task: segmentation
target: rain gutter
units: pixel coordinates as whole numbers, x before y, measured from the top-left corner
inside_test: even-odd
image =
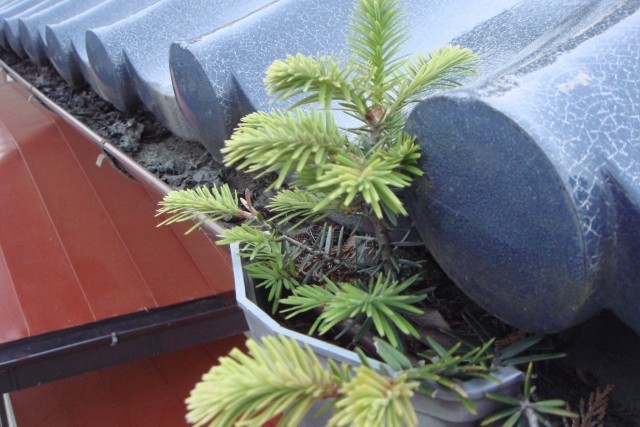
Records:
[[[246,330],[242,313],[228,300],[216,296],[208,298],[114,318],[17,341],[0,346],[0,394],[14,391],[122,363],[158,355],[167,352],[189,347],[195,344],[233,336]]]

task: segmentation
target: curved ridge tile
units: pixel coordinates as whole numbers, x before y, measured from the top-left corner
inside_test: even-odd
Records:
[[[2,9],[0,11],[0,46],[6,49],[13,48],[8,41],[8,35],[6,31],[7,20],[14,17],[35,7],[40,4],[47,2],[47,0],[24,0],[22,1],[18,1],[8,4]],[[49,4],[56,3],[54,2]]]
[[[422,167],[429,168],[430,180],[419,178],[407,203],[430,251],[457,284],[485,309],[511,324],[541,333],[563,330],[608,307],[636,331],[640,333],[640,313],[636,308],[640,297],[640,113],[640,88],[638,84],[640,47],[640,4],[626,1],[584,1],[585,8],[560,24],[552,39],[536,45],[513,64],[472,87],[427,99],[412,112],[407,128],[418,136],[422,149]],[[556,9],[547,6],[547,14]]]
[[[33,2],[27,1],[23,3],[29,5],[24,9],[20,8],[20,11],[12,14],[3,19],[5,36],[9,46],[14,52],[18,56],[24,59],[28,56],[27,55],[21,42],[19,27],[19,19],[22,17],[26,17],[48,8],[65,0],[46,0]]]
[[[21,41],[25,51],[32,61],[40,66],[45,65],[48,59],[46,55],[46,42],[45,25],[50,24],[57,23],[83,12],[105,1],[106,0],[67,0],[39,12],[19,19],[19,26]]]
[[[264,72],[270,63],[291,53],[316,54],[338,53],[346,48],[347,28],[354,0],[342,0],[329,3],[322,0],[288,0],[279,2],[261,13],[193,41],[176,43],[171,47],[170,64],[176,96],[185,116],[198,131],[198,138],[216,158],[220,158],[219,149],[241,117],[254,109],[265,110],[273,107],[263,87]],[[410,39],[406,47],[408,52],[429,50],[440,46],[467,29],[501,12],[518,1],[507,0],[480,2],[466,0],[455,3],[441,0],[422,4],[409,4],[408,22]],[[350,121],[344,116],[339,119],[343,125]],[[450,22],[458,22],[457,26],[451,26]]]
[[[149,111],[151,111],[158,121],[173,133],[184,139],[191,140],[195,140],[195,134],[193,129],[185,119],[181,111],[178,106],[177,101],[170,82],[170,77],[168,74],[165,79],[152,80],[147,76],[147,80],[139,74],[128,54],[124,52],[125,62],[130,74],[134,88],[138,97]]]
[[[95,28],[111,24],[145,8],[159,0],[107,0],[84,12],[58,23],[47,25],[45,30],[46,34],[46,47],[49,58],[56,69],[65,80],[72,86],[77,86],[84,82],[83,74],[89,70],[88,61],[86,50],[85,34],[88,29]],[[84,72],[81,68],[85,68]]]
[[[206,0],[163,0],[123,20],[108,26],[88,31],[86,38],[88,56],[96,77],[95,84],[100,94],[121,110],[128,109],[140,102],[136,92],[133,73],[150,86],[161,91],[161,98],[154,98],[154,94],[144,94],[145,88],[141,88],[141,97],[150,103],[149,107],[162,122],[164,116],[161,108],[175,96],[167,90],[170,86],[168,63],[168,52],[171,42],[183,38],[195,37],[240,18],[268,4],[274,0],[253,0],[242,2],[227,0],[216,1]]]
[[[257,109],[270,109],[269,99],[263,87],[262,80],[267,66],[275,59],[291,52],[300,52],[308,54],[325,53],[344,48],[340,44],[354,0],[344,0],[333,2],[330,6],[322,0],[283,0],[256,14],[221,30],[213,32],[193,41],[174,43],[171,47],[169,60],[175,93],[183,113],[197,131],[197,137],[214,157],[220,159],[219,151],[228,135],[241,117]]]
[[[192,52],[184,47],[184,43],[173,43],[170,49],[170,66],[176,100],[185,120],[189,122],[195,133],[194,137],[201,143],[214,158],[222,160],[219,152],[227,135],[221,98],[209,79],[199,60]],[[230,73],[216,79],[218,91],[227,94],[225,98],[230,99],[238,93],[237,86],[232,82]],[[242,112],[238,111],[239,115],[245,114],[254,108],[246,105]],[[226,77],[226,81],[222,80]]]

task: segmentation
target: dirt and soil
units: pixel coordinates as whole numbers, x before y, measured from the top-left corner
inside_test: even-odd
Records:
[[[23,61],[12,53],[0,49],[0,58],[24,78],[36,87],[48,97],[63,107],[99,135],[112,143],[172,187],[178,189],[189,188],[200,185],[224,182],[229,182],[237,188],[250,187],[255,184],[252,177],[231,170],[214,160],[201,144],[184,140],[173,135],[148,112],[141,108],[130,112],[122,112],[114,108],[112,104],[102,99],[87,85],[75,88],[70,87],[59,75],[52,66],[40,68],[28,61]]]
[[[51,66],[39,68],[28,61],[21,60],[10,52],[0,49],[0,58],[47,96],[62,106],[101,136],[115,145],[172,187],[178,189],[224,182],[241,191],[249,187],[260,194],[260,183],[250,176],[228,169],[213,159],[199,143],[183,140],[173,135],[143,109],[125,113],[117,110],[109,103],[103,100],[87,86],[76,88],[69,87]],[[567,358],[536,364],[538,394],[540,398],[559,398],[569,402],[574,410],[578,410],[581,399],[587,400],[591,393],[612,383],[614,388],[603,425],[625,427],[640,426],[640,405],[637,398],[640,394],[640,337],[612,316],[605,313],[572,330],[548,337],[546,341],[557,352],[567,352]],[[489,315],[463,295],[431,259],[429,283],[437,288],[430,302],[434,310],[443,316],[452,328],[463,333],[468,331],[460,313],[469,312],[496,331],[499,338],[508,340],[513,337],[521,336],[521,332]],[[599,424],[585,422],[573,424],[577,427],[591,427]],[[598,402],[591,407],[597,409]]]

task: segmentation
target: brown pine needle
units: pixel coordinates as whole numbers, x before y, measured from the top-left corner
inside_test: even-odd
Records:
[[[606,387],[602,388],[598,387],[594,392],[590,393],[589,397],[585,402],[585,399],[580,399],[580,404],[579,417],[574,419],[563,418],[564,427],[604,427],[604,419],[606,415],[609,402],[609,397],[615,386],[609,383]],[[569,404],[567,404],[567,410],[572,410]]]

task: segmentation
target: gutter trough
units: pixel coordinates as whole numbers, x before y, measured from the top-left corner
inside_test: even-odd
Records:
[[[43,383],[235,335],[246,330],[245,318],[235,304],[231,263],[228,251],[216,246],[212,236],[221,230],[215,223],[201,232],[184,236],[185,226],[157,227],[159,220],[154,216],[157,203],[170,188],[43,95],[0,60],[0,238],[0,393],[6,393]]]

